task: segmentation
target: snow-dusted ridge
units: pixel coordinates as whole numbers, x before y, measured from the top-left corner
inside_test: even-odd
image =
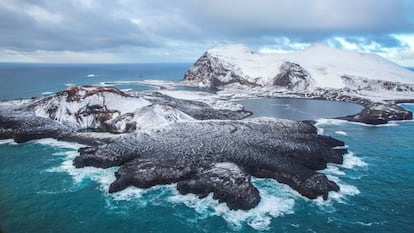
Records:
[[[219,101],[198,101],[175,98],[169,95],[158,92],[124,92],[118,89],[111,87],[77,86],[71,86],[65,90],[52,95],[35,98],[29,100],[13,101],[0,101],[0,139],[7,138],[12,138],[19,142],[48,137],[57,139],[84,142],[92,140],[94,144],[98,142],[90,135],[82,134],[86,131],[118,133],[130,133],[158,128],[179,122],[212,119],[224,119],[239,120],[248,116],[252,113],[243,110],[243,107],[232,103],[223,104]],[[105,137],[112,141],[112,137]],[[96,139],[102,140],[101,136]]]
[[[202,87],[211,87],[218,88],[227,95],[233,94],[231,98],[254,97],[283,97],[316,98],[351,102],[364,105],[366,108],[362,113],[346,119],[371,124],[382,124],[392,120],[401,120],[412,119],[412,113],[393,104],[403,99],[410,101],[414,100],[414,72],[404,68],[377,55],[340,50],[317,44],[304,50],[292,53],[260,53],[252,50],[243,45],[229,45],[212,48],[204,53],[185,74],[183,84]]]
[[[30,104],[33,109],[36,116],[52,119],[61,124],[76,129],[98,129],[106,131],[123,133],[152,128],[179,121],[189,120],[193,120],[193,118],[178,110],[167,106],[155,105],[144,98],[131,96],[115,88],[103,87],[79,87],[73,86],[62,92],[50,96],[46,98],[42,98]]]
[[[250,49],[243,45],[231,45],[221,46],[208,50],[205,55],[213,63],[212,66],[221,66],[226,71],[219,79],[225,82],[231,79],[231,72],[249,82],[263,86],[273,85],[276,76],[282,72],[284,64],[289,63],[297,64],[309,74],[308,81],[310,84],[310,89],[315,88],[330,88],[339,89],[347,86],[342,77],[356,77],[360,79],[389,81],[410,84],[414,84],[414,72],[404,68],[377,55],[354,52],[331,48],[318,43],[301,51],[290,53],[261,53]],[[199,86],[215,84],[203,82]]]

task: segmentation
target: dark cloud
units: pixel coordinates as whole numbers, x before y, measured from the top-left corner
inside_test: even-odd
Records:
[[[46,51],[117,51],[124,51],[128,48],[143,48],[146,52],[154,48],[155,54],[163,50],[173,52],[182,49],[206,48],[218,43],[243,43],[257,48],[266,45],[272,46],[279,43],[278,48],[293,48],[289,43],[302,44],[324,41],[339,36],[344,38],[351,43],[359,43],[363,45],[376,44],[387,47],[395,47],[402,46],[401,41],[390,35],[398,33],[412,33],[414,29],[414,3],[410,0],[267,0],[210,0],[206,1],[180,0],[171,1],[167,0],[78,0],[58,1],[40,0],[36,1],[26,0],[1,0],[0,5],[0,50],[8,50],[29,52],[41,50]],[[335,40],[331,40],[331,44],[335,44]],[[336,46],[344,46],[338,42]]]
[[[32,4],[31,1],[14,1],[6,7],[0,8],[2,22],[8,22],[1,27],[2,35],[0,47],[25,51],[30,50],[72,50],[76,51],[91,50],[124,46],[141,46],[150,47],[156,44],[149,36],[142,32],[139,26],[132,23],[129,19],[117,16],[116,13],[117,5],[111,4],[104,5],[100,4],[92,5],[93,8],[87,8],[76,3],[75,1],[62,3],[57,1],[36,1],[36,5]]]

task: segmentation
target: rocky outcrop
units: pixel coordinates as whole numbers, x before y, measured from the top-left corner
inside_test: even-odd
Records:
[[[193,193],[199,195],[200,198],[206,197],[208,194],[213,193],[213,198],[219,200],[219,202],[225,202],[230,209],[238,209],[247,210],[256,206],[260,201],[260,197],[259,192],[256,187],[252,185],[250,176],[236,165],[232,163],[215,163],[209,168],[203,169],[196,174],[188,179],[185,179],[177,183],[177,190],[182,194]]]
[[[222,64],[218,59],[206,52],[197,60],[193,66],[191,66],[184,76],[184,81],[189,81],[195,83],[201,87],[207,87],[214,88],[236,83],[253,87],[258,86],[258,84],[245,79],[241,73],[237,71],[237,67],[233,67],[230,69]]]
[[[397,105],[391,104],[372,104],[365,107],[363,111],[358,114],[350,116],[343,117],[339,118],[351,121],[374,125],[386,124],[390,121],[408,120],[412,120],[413,116],[412,112],[408,111]]]
[[[290,62],[285,62],[281,65],[280,69],[280,73],[274,78],[273,85],[279,88],[285,88],[288,90],[305,90],[309,87],[311,78],[309,73],[298,64],[297,64]]]
[[[80,150],[80,155],[73,161],[76,167],[92,166],[105,168],[113,166],[121,166],[117,174],[117,180],[111,186],[110,191],[118,191],[130,185],[134,185],[138,187],[148,187],[159,184],[178,182],[178,190],[183,193],[189,192],[204,196],[211,192],[214,193],[213,197],[227,203],[230,208],[237,209],[249,209],[257,204],[258,199],[254,197],[257,193],[250,183],[250,178],[245,173],[259,177],[273,178],[290,186],[304,196],[312,199],[321,196],[326,199],[330,191],[338,191],[339,187],[333,182],[328,180],[325,175],[316,171],[326,168],[326,163],[342,163],[342,155],[347,151],[337,147],[345,145],[340,141],[326,136],[318,135],[315,127],[304,123],[285,120],[258,119],[235,121],[205,121],[176,123],[169,126],[144,133],[137,133],[120,138],[110,144],[97,147],[84,148]]]
[[[0,115],[0,139],[6,139],[10,138],[14,139],[18,143],[26,142],[32,140],[45,138],[49,138],[60,139],[70,134],[74,131],[70,128],[62,125],[50,119],[35,116],[35,115],[27,112],[16,110],[3,110]]]
[[[197,86],[215,88],[221,88],[229,85],[236,84],[253,88],[262,86],[271,85],[278,89],[295,90],[305,90],[309,87],[311,80],[310,74],[298,64],[290,62],[285,62],[280,65],[278,74],[267,83],[251,81],[254,80],[260,80],[260,77],[250,77],[242,72],[240,67],[234,64],[225,64],[218,58],[207,52],[197,60],[193,66],[191,66],[184,76],[184,82],[190,84],[194,84]]]

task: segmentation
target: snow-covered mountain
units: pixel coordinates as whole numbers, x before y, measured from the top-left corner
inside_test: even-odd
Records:
[[[230,45],[213,48],[207,51],[185,74],[184,81],[192,85],[208,87],[244,86],[261,87],[272,87],[291,90],[313,90],[318,88],[329,89],[339,89],[348,88],[354,90],[361,90],[376,91],[380,89],[397,92],[414,91],[414,72],[404,68],[377,55],[340,50],[317,44],[302,51],[291,53],[260,53],[252,50],[242,45]]]

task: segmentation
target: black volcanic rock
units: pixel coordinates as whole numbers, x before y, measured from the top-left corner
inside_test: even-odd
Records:
[[[235,175],[242,178],[233,180],[235,185],[243,180],[244,188],[237,186],[241,196],[231,189],[224,189],[224,184],[233,185],[225,175],[218,175],[212,171],[224,170],[220,174],[230,174],[234,176],[235,169],[226,173],[224,168],[210,170],[216,163],[230,163],[241,170],[235,174],[247,173],[259,177],[273,178],[290,186],[304,196],[311,198],[322,197],[327,198],[329,191],[338,191],[338,186],[316,170],[325,169],[327,163],[342,163],[342,155],[347,151],[337,147],[345,144],[330,137],[318,135],[315,127],[305,123],[286,120],[257,119],[237,121],[202,121],[177,123],[164,128],[157,129],[144,133],[137,133],[119,138],[110,144],[92,148],[80,149],[80,155],[74,161],[75,167],[92,166],[101,167],[122,166],[117,174],[117,179],[111,187],[111,191],[118,191],[130,185],[141,187],[146,187],[174,182],[181,182],[178,186],[181,193],[192,192],[204,196],[211,191],[216,198],[227,203],[230,208],[248,209],[253,207],[253,204],[240,205],[238,198],[245,199],[250,195],[255,196],[255,191],[249,186],[248,177]],[[252,198],[248,203],[255,203],[256,198]],[[237,204],[232,204],[232,200],[236,200]]]
[[[248,86],[254,87],[259,85],[255,83],[249,81],[243,77],[239,76],[234,71],[224,67],[217,58],[212,56],[207,52],[199,58],[189,70],[185,73],[184,78],[185,81],[198,82],[200,86],[209,87],[221,87],[230,84],[237,83]]]
[[[194,193],[200,196],[200,198],[207,196],[209,193],[213,193],[213,198],[226,203],[230,209],[240,209],[247,210],[256,206],[260,201],[260,197],[259,192],[256,187],[254,187],[250,181],[250,175],[241,170],[238,166],[232,163],[214,163],[209,169],[205,169],[192,176],[188,179],[183,180],[177,183],[177,190],[182,194]]]
[[[68,127],[62,125],[50,119],[46,118],[38,117],[33,114],[24,111],[14,110],[3,110],[0,115],[0,138],[3,139],[11,138],[19,143],[26,142],[32,140],[45,138],[49,138],[60,139],[63,137],[72,133],[72,129]]]
[[[141,188],[148,188],[157,185],[174,183],[190,177],[197,172],[197,168],[190,163],[190,164],[185,161],[177,159],[178,160],[170,160],[158,159],[151,158],[153,159],[135,159],[124,164],[115,174],[117,180],[110,185],[109,191],[110,193],[119,191],[131,185]]]
[[[321,196],[326,199],[330,191],[338,191],[339,187],[318,170],[326,168],[327,163],[342,163],[342,156],[347,150],[339,148],[345,143],[327,136],[318,135],[316,128],[308,123],[264,118],[240,120],[251,113],[242,110],[236,111],[224,109],[216,109],[203,102],[176,99],[159,93],[147,94],[143,97],[128,95],[112,88],[73,87],[51,96],[24,101],[0,104],[0,139],[12,138],[17,142],[24,142],[35,139],[48,138],[85,143],[93,146],[79,149],[80,155],[74,159],[74,166],[79,167],[92,166],[104,168],[121,166],[116,175],[116,181],[111,184],[109,192],[117,192],[131,185],[142,188],[147,188],[155,185],[176,183],[180,193],[194,193],[203,198],[211,192],[214,198],[222,202],[226,202],[230,209],[250,209],[257,205],[260,200],[259,192],[250,181],[251,175],[275,179],[290,186],[304,196],[312,199]],[[83,130],[114,132],[123,124],[123,130],[130,133],[115,137],[106,136],[94,138],[89,134],[83,134]],[[139,109],[127,113],[125,102],[122,111],[117,108],[117,104],[110,98],[138,105]],[[153,124],[154,116],[161,123],[145,130],[140,130],[137,125]]]
[[[350,116],[343,117],[339,118],[351,121],[374,125],[386,124],[390,121],[405,120],[409,120],[413,119],[412,112],[408,111],[397,105],[389,103],[391,104],[370,104],[365,107],[363,111],[358,114]]]
[[[289,90],[304,90],[308,88],[310,79],[311,79],[310,74],[298,64],[290,62],[285,62],[281,65],[280,69],[280,73],[274,78],[273,85],[276,86],[286,88]]]

